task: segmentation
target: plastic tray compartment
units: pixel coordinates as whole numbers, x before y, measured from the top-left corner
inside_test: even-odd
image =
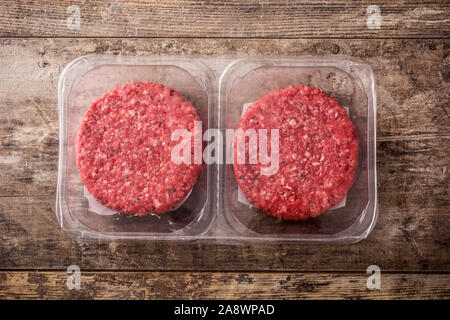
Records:
[[[314,57],[298,58],[257,57],[243,59],[231,63],[222,74],[219,85],[220,109],[219,123],[222,131],[237,128],[244,104],[251,103],[272,90],[293,85],[303,84],[319,88],[336,98],[344,107],[348,108],[349,116],[356,126],[359,137],[359,163],[354,182],[347,195],[345,207],[331,210],[318,217],[304,221],[280,221],[261,212],[245,204],[238,200],[238,186],[234,176],[232,164],[225,164],[219,167],[220,186],[223,190],[219,195],[219,213],[237,239],[246,240],[317,242],[340,243],[350,243],[358,241],[366,237],[375,224],[377,215],[376,165],[375,152],[376,122],[376,98],[373,73],[369,66],[346,57]],[[224,141],[225,149],[230,147],[230,141]]]
[[[147,81],[161,83],[177,90],[196,107],[203,123],[204,130],[213,125],[214,78],[209,68],[200,59],[180,57],[129,57],[98,55],[91,55],[78,58],[69,64],[61,74],[58,91],[60,131],[59,163],[56,212],[59,223],[63,230],[78,239],[86,240],[117,239],[143,239],[162,240],[166,239],[185,240],[195,239],[207,231],[213,218],[211,207],[211,174],[209,166],[204,167],[197,183],[184,203],[175,211],[159,215],[151,215],[144,217],[132,217],[119,214],[109,215],[100,215],[89,211],[88,202],[84,195],[84,186],[80,178],[76,164],[74,143],[82,118],[93,102],[115,86],[136,81]]]

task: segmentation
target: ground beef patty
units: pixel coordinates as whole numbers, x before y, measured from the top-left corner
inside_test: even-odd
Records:
[[[343,199],[353,182],[358,160],[358,139],[356,129],[344,109],[337,101],[319,89],[301,85],[273,91],[253,103],[247,110],[240,121],[238,128],[245,130],[252,128],[257,129],[279,129],[279,171],[272,175],[260,175],[261,164],[237,164],[237,139],[234,140],[234,172],[239,185],[248,200],[258,208],[270,215],[287,220],[302,220],[320,215]],[[246,139],[246,154],[248,155],[248,139]]]
[[[171,150],[179,141],[171,141],[172,131],[176,129],[186,129],[193,132],[194,122],[200,120],[195,108],[176,91],[160,84],[137,82],[118,86],[93,103],[82,120],[81,127],[76,139],[76,159],[81,178],[89,192],[103,205],[126,214],[146,215],[150,213],[163,213],[175,208],[187,195],[193,187],[201,171],[201,164],[176,164],[171,161]]]

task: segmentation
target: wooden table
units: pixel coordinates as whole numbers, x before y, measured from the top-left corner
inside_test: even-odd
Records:
[[[283,1],[159,1],[45,1],[5,1],[0,4],[0,263],[0,298],[287,298],[291,299],[306,298],[450,298],[449,219],[450,58],[450,5],[448,1],[419,4],[413,1],[357,1],[306,1],[296,3]],[[374,71],[378,89],[377,152],[379,218],[375,229],[365,241],[352,245],[263,244],[235,246],[230,245],[159,243],[141,242],[81,243],[70,239],[58,226],[55,216],[55,198],[58,152],[57,84],[60,73],[66,64],[78,56],[91,53],[134,55],[279,55],[300,56],[349,55],[371,65]],[[368,290],[366,269],[370,264],[381,267],[381,290]],[[81,269],[81,290],[69,290],[66,285],[68,265],[78,265]],[[381,29],[369,29],[367,7],[375,3],[381,10]],[[80,11],[80,28],[67,27],[67,19],[77,11],[76,5]]]

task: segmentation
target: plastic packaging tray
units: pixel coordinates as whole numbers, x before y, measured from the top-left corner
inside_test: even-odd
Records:
[[[216,57],[130,56],[90,55],[77,58],[66,67],[60,77],[58,91],[60,131],[59,160],[56,213],[61,228],[74,238],[81,240],[109,240],[126,239],[163,241],[168,240],[188,241],[197,240],[215,240],[226,243],[244,243],[252,241],[286,241],[340,243],[353,243],[365,238],[374,227],[377,215],[376,165],[375,155],[376,121],[376,98],[373,74],[369,66],[344,56],[324,57]],[[281,221],[266,215],[243,201],[234,177],[232,164],[205,164],[198,182],[183,204],[173,212],[143,217],[133,217],[117,214],[102,215],[90,211],[84,188],[75,161],[74,142],[82,118],[92,102],[117,85],[135,81],[147,81],[161,83],[177,90],[196,107],[203,124],[203,129],[219,128],[224,138],[219,150],[224,159],[231,142],[226,139],[225,130],[236,129],[244,107],[274,89],[300,84],[308,85],[322,89],[337,99],[347,110],[358,131],[359,139],[359,162],[354,183],[347,194],[345,205],[332,209],[318,217],[304,221]]]

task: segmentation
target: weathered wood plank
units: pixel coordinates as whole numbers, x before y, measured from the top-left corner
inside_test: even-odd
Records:
[[[73,59],[83,54],[96,53],[139,55],[165,54],[202,55],[209,57],[216,55],[244,56],[249,55],[331,55],[335,53],[353,56],[370,64],[374,69],[378,90],[378,113],[377,130],[378,140],[400,140],[410,137],[433,137],[450,133],[448,118],[450,104],[449,41],[444,40],[253,40],[171,39],[37,39],[33,40],[3,39],[0,43],[0,80],[2,84],[0,91],[0,110],[4,117],[0,122],[0,196],[43,195],[54,193],[56,184],[57,140],[58,125],[57,118],[57,80],[64,66]]]
[[[0,123],[0,219],[0,268],[59,269],[75,263],[86,269],[108,268],[113,269],[177,270],[362,270],[371,264],[378,264],[384,270],[421,270],[448,271],[450,264],[447,235],[449,198],[448,191],[448,139],[450,131],[448,120],[450,81],[448,70],[450,41],[446,40],[303,40],[146,39],[1,39],[0,44],[0,82],[0,110],[4,116]],[[88,53],[128,54],[134,55],[169,54],[195,54],[209,57],[224,54],[233,56],[252,55],[318,55],[347,54],[366,62],[373,67],[378,87],[378,169],[380,216],[377,227],[367,240],[352,246],[324,246],[275,244],[234,246],[202,244],[125,243],[95,244],[83,244],[70,240],[59,228],[55,220],[54,209],[57,166],[57,118],[56,95],[57,79],[64,65],[76,57]]]
[[[411,1],[377,1],[381,16],[379,29],[368,28],[368,21],[373,24],[374,11],[367,8],[375,3],[371,1],[350,2],[346,1],[304,1],[288,2],[280,0],[276,1],[177,1],[173,0],[159,1],[150,1],[132,0],[111,2],[102,0],[88,1],[17,1],[4,1],[0,6],[0,36],[19,37],[145,37],[222,37],[226,38],[253,37],[299,38],[299,37],[330,38],[448,38],[450,31],[449,17],[450,7],[448,1],[427,1],[423,2]],[[79,23],[73,24],[75,14],[80,17]]]
[[[86,272],[81,271],[80,289],[69,290],[66,285],[68,274],[63,272],[8,271],[0,273],[0,299],[272,299],[450,299],[450,276],[446,274],[397,274],[381,273],[381,290],[369,290],[366,284],[368,275],[364,272],[356,273],[227,273],[219,272],[215,273],[157,272]]]
[[[436,195],[448,195],[448,187],[450,180],[448,171],[450,152],[449,148],[450,142],[450,135],[445,136],[414,138],[402,140],[392,140],[378,141],[377,146],[377,167],[378,191],[381,193],[427,194],[429,191]]]
[[[379,196],[379,218],[376,228],[366,240],[350,246],[282,244],[229,245],[204,242],[198,243],[167,243],[143,242],[80,243],[70,239],[59,227],[55,219],[54,206],[55,196],[14,197],[0,198],[0,269],[64,269],[73,263],[84,269],[157,270],[258,270],[273,271],[277,270],[312,271],[354,271],[363,270],[373,264],[379,265],[383,270],[424,271],[448,271],[450,266],[448,225],[449,221],[448,210],[450,199],[446,191],[436,186],[435,190],[428,190],[421,192],[382,192]]]

